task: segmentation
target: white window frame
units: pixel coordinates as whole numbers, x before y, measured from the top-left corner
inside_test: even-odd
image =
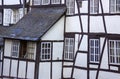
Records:
[[[118,65],[116,64],[120,65],[120,40],[109,40],[109,60],[110,64],[115,64]],[[117,53],[117,51],[118,51],[118,52]]]
[[[54,4],[60,4],[60,0],[51,0],[51,3]]]
[[[120,13],[120,10],[117,10],[117,8],[120,8],[120,3],[117,3],[117,0],[110,0],[110,12],[113,13]],[[120,1],[120,0],[119,0],[119,1]]]
[[[13,16],[13,24],[17,23],[20,18],[20,14],[19,9],[14,9],[12,10]]]
[[[50,4],[50,0],[42,0],[42,5],[49,5]]]
[[[67,15],[73,15],[75,12],[75,0],[66,0],[67,11]]]
[[[19,40],[12,40],[12,42],[11,53],[11,57],[13,57],[18,58],[19,56],[19,54],[20,42]]]
[[[98,6],[99,8],[99,0],[90,0],[90,13],[94,14],[98,13],[99,9]],[[95,1],[96,1],[96,2],[95,3]]]
[[[50,60],[51,58],[51,49],[52,47],[51,42],[41,42],[41,60]]]
[[[74,46],[75,42],[74,44],[74,38],[65,38],[65,42],[64,53],[64,59],[67,60],[73,60],[74,58]]]
[[[90,62],[95,63],[99,63],[100,57],[100,46],[99,39],[90,39],[89,42],[89,54]]]

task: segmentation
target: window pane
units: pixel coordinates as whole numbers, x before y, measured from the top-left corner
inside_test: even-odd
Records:
[[[90,47],[89,45],[90,49],[90,59],[91,57],[90,61],[93,62],[99,62],[100,53],[99,55],[100,51],[99,53],[99,39],[90,39]]]
[[[15,40],[12,41],[12,45],[11,56],[14,57],[18,57],[19,55],[19,41]]]
[[[73,15],[74,13],[74,0],[66,0],[67,11],[67,15]]]
[[[65,38],[65,43],[64,56],[65,59],[73,59],[74,55],[74,38]],[[67,42],[67,43],[66,44],[66,42]]]
[[[99,4],[98,5],[99,1],[100,0],[90,0],[90,13],[97,13],[98,12],[98,8]]]
[[[42,59],[47,59],[48,61],[51,57],[51,43],[49,42],[42,42],[41,45],[41,54],[42,58],[41,56]]]

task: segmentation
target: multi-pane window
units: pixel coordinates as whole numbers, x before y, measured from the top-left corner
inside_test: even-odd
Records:
[[[42,5],[46,5],[50,4],[50,0],[42,0]]]
[[[23,17],[23,9],[19,8],[21,9],[4,9],[4,23],[2,23],[6,26],[9,26],[11,24],[16,24],[14,23],[18,22],[19,19]]]
[[[120,12],[120,0],[110,0],[110,12]]]
[[[99,39],[90,39],[89,44],[89,50],[90,62],[93,62],[98,63],[100,58],[100,50]]]
[[[15,9],[12,10],[13,16],[13,23],[16,23],[20,18],[19,10]]]
[[[60,0],[51,0],[51,3],[54,4],[60,4]]]
[[[41,59],[44,60],[50,60],[51,58],[51,42],[42,42],[41,45]]]
[[[66,0],[67,11],[67,15],[73,15],[75,10],[75,0]]]
[[[111,64],[120,64],[120,40],[109,40],[109,60]]]
[[[99,7],[98,9],[99,5],[99,0],[90,0],[90,13],[98,13]]]
[[[28,41],[27,46],[26,58],[31,59],[35,59],[35,45],[37,45],[33,42],[29,42]]]
[[[74,38],[65,38],[65,42],[64,55],[64,59],[71,60],[73,60],[74,56]]]
[[[60,4],[60,0],[34,0],[33,6],[34,5],[43,5],[56,4]]]
[[[20,41],[16,40],[13,40],[12,42],[11,55],[13,57],[19,57],[19,51]]]

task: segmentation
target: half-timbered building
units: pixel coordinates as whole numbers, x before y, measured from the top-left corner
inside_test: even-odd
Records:
[[[120,77],[120,33],[119,29],[120,23],[120,0],[29,0],[29,7],[30,11],[22,18],[16,23],[8,29],[3,33],[4,43],[4,50],[2,58],[1,73],[1,78],[6,79],[119,79]]]

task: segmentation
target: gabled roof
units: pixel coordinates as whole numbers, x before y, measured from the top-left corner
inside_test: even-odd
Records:
[[[35,41],[37,40],[49,30],[65,13],[66,11],[66,6],[64,5],[55,5],[53,6],[42,6],[38,8],[37,6],[35,9],[35,7],[31,9],[31,11],[27,14],[16,24],[9,28],[6,32],[7,32],[5,36],[3,37],[8,38],[18,39],[25,40],[30,40]]]

